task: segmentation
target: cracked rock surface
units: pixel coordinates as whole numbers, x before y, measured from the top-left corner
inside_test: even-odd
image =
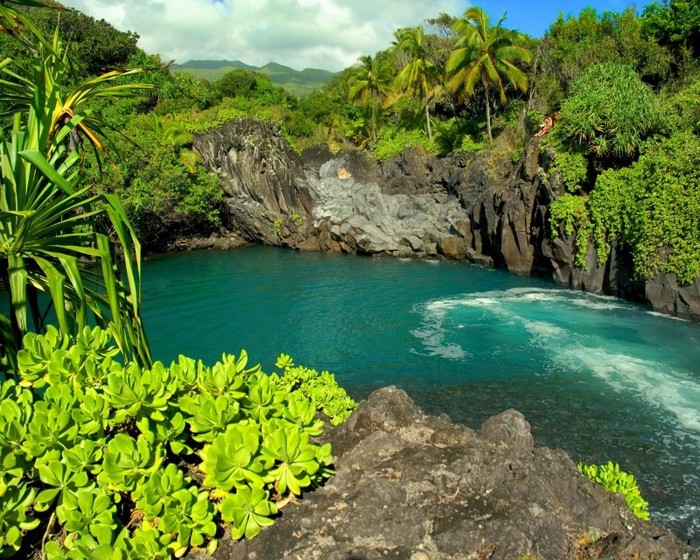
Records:
[[[316,559],[325,560],[399,559],[403,560],[554,559],[675,559],[700,560],[700,553],[683,545],[670,531],[637,519],[630,513],[622,496],[608,494],[580,474],[564,451],[535,447],[528,422],[518,411],[509,410],[486,421],[478,432],[450,422],[446,416],[427,417],[402,390],[391,387],[373,392],[346,423],[330,431],[326,437],[333,445],[337,474],[323,487],[307,494],[296,504],[288,504],[275,524],[250,542],[223,539],[213,558],[232,560]]]

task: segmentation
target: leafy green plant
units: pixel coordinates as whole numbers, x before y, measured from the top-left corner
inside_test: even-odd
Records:
[[[183,556],[192,546],[214,551],[222,521],[231,522],[234,537],[251,537],[273,522],[280,503],[317,485],[333,473],[331,448],[310,440],[323,433],[322,411],[333,410],[332,398],[338,398],[336,422],[356,406],[328,374],[294,365],[291,356],[279,357],[286,374],[264,374],[258,365],[250,367],[244,351],[238,356],[225,355],[211,367],[182,356],[168,367],[158,362],[147,368],[113,360],[115,343],[108,331],[87,327],[74,340],[52,328],[45,335],[28,335],[20,354],[22,366],[18,380],[7,380],[0,385],[0,528],[3,536],[0,552],[3,556],[26,553],[25,535],[34,530],[33,543],[42,531],[45,535],[43,551],[48,559],[99,558],[165,558]]]
[[[26,484],[22,483],[15,486],[5,488],[0,495],[0,538],[0,556],[6,557],[15,554],[21,549],[23,534],[39,526],[40,520],[30,516],[29,512],[35,497],[35,490],[30,488]]]
[[[283,370],[283,375],[281,379],[281,385],[289,392],[297,391],[309,399],[315,409],[325,414],[330,420],[332,425],[337,425],[345,421],[358,406],[337,383],[333,375],[327,371],[323,371],[319,374],[316,370],[295,365],[290,355],[280,354],[275,364],[277,368]]]
[[[259,453],[260,447],[261,434],[259,425],[246,421],[229,426],[226,432],[216,437],[212,443],[204,447],[201,453],[203,461],[201,467],[206,476],[203,483],[206,487],[219,488],[225,491],[243,488],[248,485],[262,487],[266,484],[271,462]]]
[[[316,479],[315,475],[321,467],[317,459],[317,454],[330,455],[330,447],[323,448],[309,443],[309,436],[298,429],[290,429],[280,428],[269,434],[265,439],[261,450],[262,456],[268,458],[274,466],[269,472],[270,477],[274,480],[274,487],[279,495],[285,495],[288,491],[299,496],[302,488],[310,486]]]
[[[270,501],[268,491],[258,487],[242,488],[234,494],[229,494],[219,507],[223,520],[233,523],[232,532],[233,538],[238,539],[244,537],[249,539],[255,537],[264,527],[271,526],[274,522],[271,518],[278,512],[275,504]]]
[[[578,467],[579,471],[593,481],[603,486],[607,492],[623,494],[628,505],[633,514],[637,517],[644,520],[649,520],[648,503],[642,497],[635,478],[633,475],[621,470],[618,464],[609,461],[606,465],[587,465],[583,463],[578,463]]]
[[[96,540],[99,545],[111,545],[114,538],[114,532],[117,526],[116,517],[116,507],[113,502],[104,491],[96,489],[84,489],[76,493],[66,493],[62,504],[56,508],[56,514],[58,519],[64,526],[68,534],[64,542],[66,548],[71,549],[74,541],[82,534],[89,534]]]

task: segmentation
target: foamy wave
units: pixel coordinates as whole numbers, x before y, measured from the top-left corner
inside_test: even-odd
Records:
[[[468,351],[448,337],[452,334],[459,341],[472,326],[478,330],[486,323],[497,323],[514,327],[513,335],[520,336],[524,333],[524,343],[543,351],[543,358],[557,364],[564,370],[572,370],[601,379],[614,390],[624,394],[632,394],[668,415],[682,434],[700,438],[700,384],[690,372],[671,369],[668,365],[644,358],[645,353],[642,346],[615,349],[615,341],[604,340],[595,328],[590,328],[590,321],[605,321],[604,312],[630,306],[611,297],[574,292],[559,289],[517,288],[508,290],[481,292],[428,302],[417,309],[423,315],[422,326],[412,333],[430,354],[462,361],[470,356]],[[578,313],[593,313],[581,324],[589,324],[588,328],[576,330],[580,322]],[[503,340],[502,344],[508,345],[511,340]],[[496,340],[496,348],[502,343]]]
[[[669,369],[666,365],[625,354],[610,352],[602,348],[593,348],[581,346],[566,346],[557,349],[555,357],[567,367],[592,372],[594,376],[604,381],[615,390],[623,394],[632,393],[653,406],[662,410],[674,417],[679,427],[687,434],[700,438],[700,411],[697,406],[700,401],[700,385],[687,373]]]
[[[543,321],[533,321],[521,319],[524,327],[528,332],[536,336],[553,337],[561,337],[566,336],[567,332],[566,330],[551,323]]]
[[[603,310],[624,309],[626,306],[622,304],[613,302],[605,301],[598,301],[587,299],[574,299],[570,300],[570,303],[577,306],[593,310]]]
[[[661,318],[684,322],[690,322],[685,319],[682,318],[669,315],[654,311],[647,311],[647,314]]]

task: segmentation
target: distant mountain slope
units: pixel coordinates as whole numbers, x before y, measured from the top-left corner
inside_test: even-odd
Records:
[[[214,82],[229,72],[236,69],[246,69],[266,75],[272,82],[281,86],[291,93],[301,97],[307,96],[313,91],[318,89],[333,78],[334,73],[325,70],[308,68],[298,71],[286,66],[272,62],[260,67],[248,65],[238,60],[231,61],[227,60],[190,60],[180,65],[174,64],[171,68],[173,72],[186,72],[209,81]]]

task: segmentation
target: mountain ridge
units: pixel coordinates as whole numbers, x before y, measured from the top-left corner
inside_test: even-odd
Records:
[[[284,65],[271,61],[260,67],[247,64],[239,60],[231,60],[223,59],[219,60],[203,59],[201,60],[189,60],[181,64],[173,64],[170,69],[174,72],[187,72],[197,77],[205,79],[211,82],[215,82],[230,71],[240,69],[259,73],[266,76],[274,83],[294,94],[303,97],[319,89],[337,74],[320,68],[305,68],[300,71]]]

